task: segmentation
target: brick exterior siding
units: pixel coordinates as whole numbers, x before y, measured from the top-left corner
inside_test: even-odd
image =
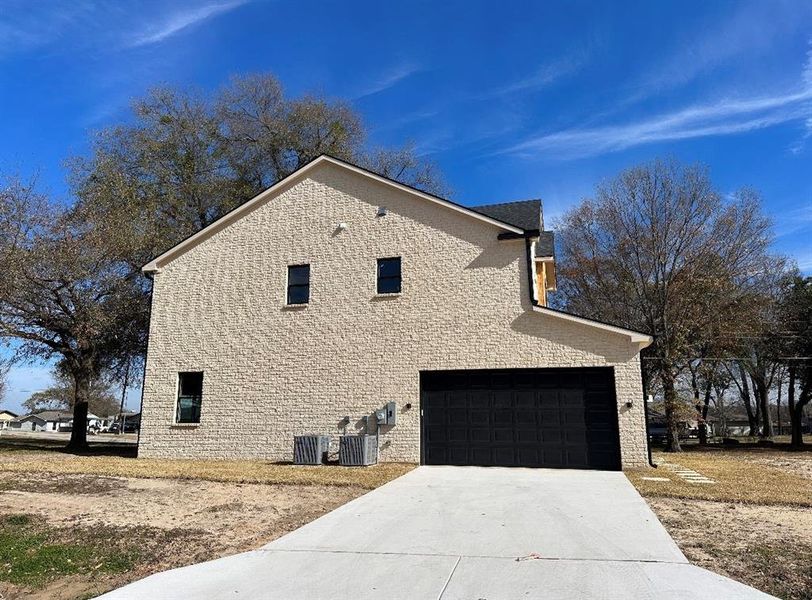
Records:
[[[238,220],[176,258],[155,274],[148,354],[143,396],[139,457],[155,457],[292,459],[292,436],[306,432],[340,434],[344,416],[350,416],[349,432],[361,431],[361,419],[388,401],[398,402],[398,425],[381,435],[381,461],[416,461],[420,460],[419,375],[420,370],[602,366],[614,366],[623,466],[646,465],[646,439],[638,348],[625,336],[531,311],[524,240],[497,241],[498,228],[329,163],[323,163]],[[204,371],[201,420],[198,426],[174,425],[179,371]],[[403,289],[399,297],[376,296],[376,258],[402,256]],[[287,265],[311,264],[310,304],[300,308],[285,307]],[[379,205],[388,208],[387,216],[376,216]]]

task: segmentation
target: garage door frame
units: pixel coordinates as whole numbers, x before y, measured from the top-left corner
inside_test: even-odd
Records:
[[[563,468],[589,468],[607,470],[622,470],[620,430],[615,382],[614,367],[539,367],[537,368],[520,368],[498,369],[478,368],[474,369],[422,370],[419,373],[420,413],[420,464],[427,464],[426,456],[428,427],[426,419],[426,399],[424,385],[427,376],[439,374],[444,374],[449,376],[471,374],[517,375],[548,374],[552,377],[599,375],[605,377],[610,389],[611,417],[606,421],[612,429],[607,433],[613,444],[613,454],[610,458],[611,466],[589,466],[583,467],[567,466]],[[506,389],[517,390],[522,388],[513,386]],[[550,389],[578,389],[556,387]],[[544,389],[540,386],[533,389]],[[539,467],[546,467],[543,463]],[[588,391],[586,386],[583,390]]]

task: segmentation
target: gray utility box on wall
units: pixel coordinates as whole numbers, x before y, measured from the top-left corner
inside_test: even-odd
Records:
[[[326,435],[303,435],[299,436],[294,436],[294,464],[303,465],[311,465],[326,464],[330,442],[330,436]]]
[[[339,457],[341,466],[365,466],[377,463],[377,437],[370,435],[345,435],[340,437]]]

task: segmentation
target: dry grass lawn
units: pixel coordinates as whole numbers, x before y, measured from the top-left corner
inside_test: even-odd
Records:
[[[716,481],[714,485],[703,485],[685,482],[663,465],[655,472],[649,469],[627,471],[627,476],[644,496],[679,498],[766,505],[786,505],[812,508],[812,477],[805,477],[793,470],[772,464],[768,461],[760,460],[769,456],[776,460],[774,450],[753,456],[732,451],[693,451],[675,455],[658,454],[657,459],[692,469]],[[812,461],[812,457],[802,453],[788,456],[784,452],[781,457],[786,461],[795,460],[799,462]],[[669,482],[653,481],[642,478],[654,476],[671,478]]]
[[[363,468],[345,468],[337,466],[305,467],[262,461],[152,460],[112,456],[76,456],[59,451],[3,446],[0,439],[0,600],[36,599],[70,600],[92,597],[158,571],[212,559],[258,547],[413,469],[412,464],[384,464]]]
[[[655,453],[655,460],[687,467],[715,480],[716,484],[701,484],[685,482],[667,467],[630,471],[626,474],[648,502],[689,559],[700,566],[741,581],[778,597],[793,600],[809,600],[812,596],[812,452],[795,453],[768,448],[745,447],[732,450],[695,448],[678,455]],[[643,477],[665,477],[670,481],[650,481]]]
[[[301,466],[258,460],[199,460],[177,459],[136,459],[117,456],[78,456],[61,452],[43,451],[26,452],[18,450],[4,451],[0,446],[0,472],[72,474],[89,474],[113,477],[187,479],[221,482],[266,484],[271,485],[314,485],[354,487],[373,489],[413,469],[415,465],[402,463],[385,463],[363,468],[346,468],[335,465],[325,466]]]

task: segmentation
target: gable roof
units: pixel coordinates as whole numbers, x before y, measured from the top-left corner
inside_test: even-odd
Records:
[[[15,418],[19,416],[18,414],[8,410],[0,410],[0,414],[5,414],[9,415],[14,418]]]
[[[636,344],[640,351],[653,343],[654,338],[647,334],[626,328],[596,320],[591,318],[584,317],[549,307],[536,304],[533,307],[533,311],[544,314],[558,319],[589,326],[598,329],[626,336],[632,344]]]
[[[36,420],[45,423],[46,419],[43,418],[36,414],[30,414],[17,418],[19,419],[16,419],[17,422],[21,422],[31,420]]]
[[[28,415],[39,418],[45,421],[53,421],[70,420],[72,417],[72,411],[67,409],[65,410],[46,410]]]
[[[555,257],[555,252],[554,231],[540,231],[538,239],[536,243],[536,257],[540,258],[545,257]]]
[[[301,178],[321,164],[331,164],[354,172],[388,186],[410,194],[417,198],[431,202],[492,225],[502,230],[522,236],[527,232],[524,228],[497,218],[395,181],[348,162],[322,154],[264,191],[234,209],[222,217],[174,246],[142,267],[142,271],[149,273],[159,272],[160,268],[206,239],[235,222],[265,200],[271,197],[286,186]]]
[[[499,220],[516,226],[526,231],[540,230],[543,229],[542,213],[542,205],[541,200],[537,199],[531,200],[519,201],[477,206],[472,208],[475,211]]]

